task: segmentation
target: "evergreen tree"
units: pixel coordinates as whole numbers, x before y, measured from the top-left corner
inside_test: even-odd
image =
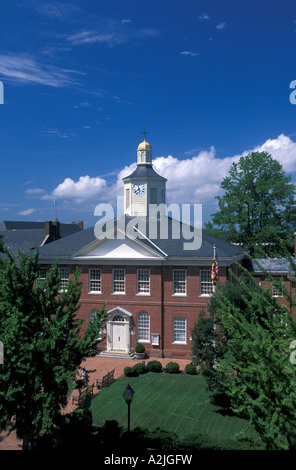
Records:
[[[287,249],[293,253],[293,239],[296,226],[296,218],[295,185],[291,183],[291,177],[286,175],[280,163],[272,158],[267,152],[253,152],[248,155],[240,158],[239,163],[233,163],[230,169],[228,177],[224,178],[221,184],[224,194],[216,197],[219,205],[219,211],[212,215],[212,221],[205,225],[206,230],[229,241],[241,244],[250,252],[251,256],[262,257],[266,256],[275,257],[282,256]],[[280,240],[284,242],[283,249]]]
[[[229,406],[229,399],[226,393],[221,375],[217,365],[225,355],[227,351],[228,332],[225,328],[220,318],[217,313],[222,304],[222,299],[227,298],[230,303],[235,306],[249,319],[251,315],[250,306],[250,301],[254,290],[258,289],[258,285],[252,277],[252,282],[248,294],[241,285],[227,281],[223,284],[217,283],[215,291],[211,297],[208,306],[207,311],[202,310],[199,314],[198,319],[194,324],[191,332],[192,342],[192,360],[194,364],[200,367],[200,372],[206,379],[208,388],[211,394],[211,398],[214,403],[227,407]]]
[[[222,391],[228,399],[227,405],[237,416],[248,420],[248,428],[255,429],[268,449],[295,449],[296,445],[296,371],[294,363],[290,359],[291,352],[290,347],[291,343],[296,337],[296,321],[284,303],[279,304],[271,294],[270,289],[264,289],[259,285],[254,289],[254,277],[244,269],[244,276],[235,279],[240,288],[242,302],[228,296],[229,292],[221,286],[216,295],[216,317],[223,327],[226,341],[223,353],[217,360],[217,368],[212,370],[211,384],[218,394]],[[280,280],[275,284],[283,289],[288,305],[294,303]],[[266,276],[273,282],[271,276]]]
[[[96,347],[105,315],[105,306],[83,331],[81,327],[82,321],[77,318],[76,314],[79,308],[79,300],[81,292],[80,271],[76,270],[73,282],[69,280],[67,290],[60,292],[58,266],[54,265],[44,280],[36,282],[36,274],[39,268],[37,250],[33,257],[19,253],[18,262],[6,251],[7,259],[0,259],[0,338],[4,346],[4,364],[0,366],[0,424],[3,428],[8,422],[12,421],[12,429],[16,429],[19,438],[23,438],[24,448],[43,434],[49,433],[61,415],[61,409],[66,406],[69,395],[73,388],[73,382],[79,367],[84,358],[96,355]]]

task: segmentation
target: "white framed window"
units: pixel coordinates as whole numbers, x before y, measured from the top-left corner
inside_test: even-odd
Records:
[[[201,270],[200,273],[200,295],[211,295],[213,291],[213,286],[211,276],[211,270]]]
[[[148,313],[144,311],[138,313],[137,318],[137,338],[138,342],[149,342],[150,340],[150,317]]]
[[[47,273],[47,268],[45,267],[40,267],[37,273],[36,280],[37,285],[38,283],[38,281],[42,281],[45,280]]]
[[[137,270],[137,294],[150,294],[150,270],[148,269],[141,269]]]
[[[113,293],[125,293],[125,270],[123,269],[113,269]]]
[[[181,294],[186,295],[186,270],[182,269],[182,270],[177,269],[179,270],[173,270],[173,294]]]
[[[59,289],[62,290],[66,290],[68,286],[68,284],[70,277],[70,269],[68,268],[59,268]]]
[[[92,292],[101,293],[101,269],[96,268],[92,268],[90,269],[89,270],[89,292]]]
[[[283,293],[282,289],[278,286],[272,284],[272,296],[275,297],[283,297]],[[281,280],[281,279],[277,277],[273,279],[275,280],[273,281],[280,282]]]
[[[186,343],[186,318],[174,318],[173,321],[173,342],[176,343]]]
[[[152,333],[152,345],[157,346],[161,345],[160,344],[160,334],[156,333]]]

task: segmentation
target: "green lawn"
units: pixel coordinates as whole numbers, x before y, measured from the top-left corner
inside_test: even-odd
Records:
[[[227,443],[229,447],[245,449],[250,449],[249,444],[243,444],[232,443],[231,438],[247,423],[233,416],[224,415],[218,412],[218,408],[210,403],[209,396],[205,386],[205,380],[201,377],[181,374],[175,375],[167,374],[149,373],[135,378],[121,379],[101,391],[93,398],[91,407],[93,418],[93,425],[102,426],[106,420],[116,420],[122,428],[127,428],[127,406],[122,395],[128,382],[135,391],[134,397],[131,407],[131,429],[138,427],[145,428],[151,431],[157,428],[176,433],[179,439],[183,440],[187,435],[201,433],[206,434],[219,445]]]

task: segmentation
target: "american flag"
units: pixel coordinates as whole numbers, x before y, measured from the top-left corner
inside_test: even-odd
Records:
[[[215,286],[216,282],[219,278],[219,272],[218,259],[216,253],[216,247],[214,244],[214,253],[212,267],[211,278]]]

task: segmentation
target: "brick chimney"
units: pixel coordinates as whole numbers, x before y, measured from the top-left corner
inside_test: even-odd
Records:
[[[83,221],[81,221],[77,223],[76,221],[72,221],[71,224],[76,225],[78,225],[82,230],[84,229],[84,225]]]
[[[61,238],[60,233],[60,222],[58,221],[53,221],[55,222],[50,221],[46,221],[45,224],[45,235],[48,236],[47,243],[57,240]]]

